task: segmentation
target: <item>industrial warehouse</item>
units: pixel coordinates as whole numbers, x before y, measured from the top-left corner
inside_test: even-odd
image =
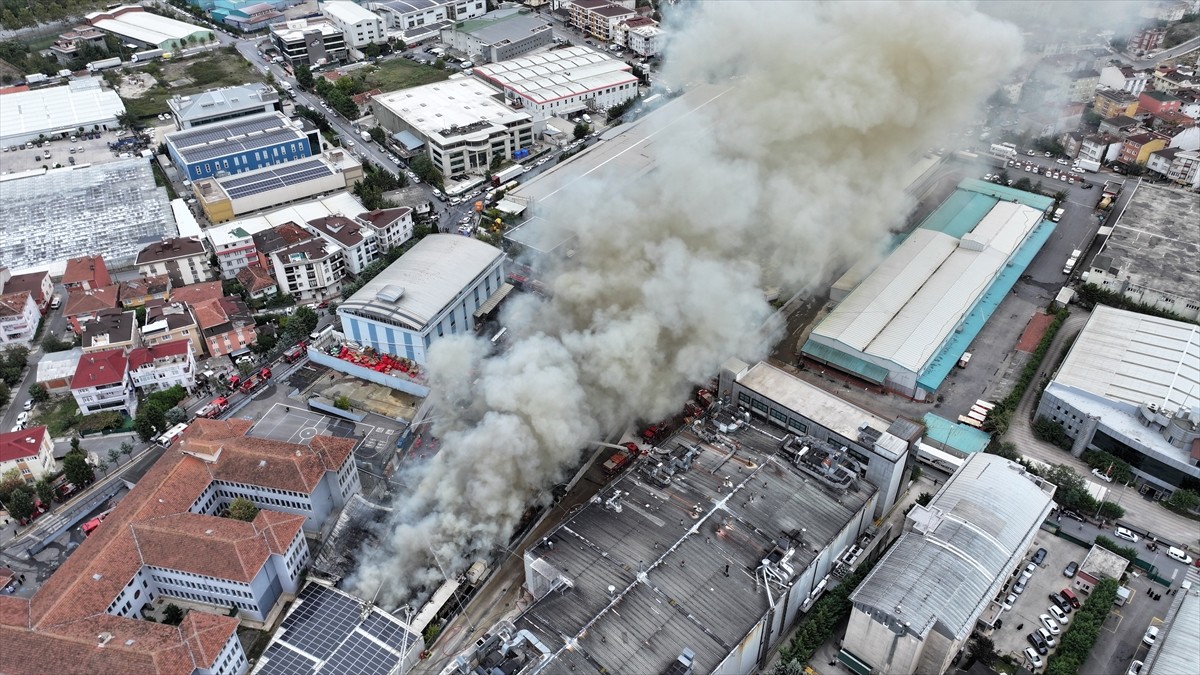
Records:
[[[809,362],[841,371],[865,383],[920,400],[928,401],[1054,230],[1054,223],[1043,217],[1054,199],[968,178],[813,330],[801,352]]]

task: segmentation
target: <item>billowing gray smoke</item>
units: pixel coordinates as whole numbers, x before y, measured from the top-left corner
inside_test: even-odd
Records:
[[[351,585],[369,597],[379,588],[383,604],[403,604],[412,590],[441,583],[442,567],[453,573],[507,538],[525,508],[576,465],[585,444],[636,419],[658,419],[679,408],[693,383],[707,381],[728,356],[757,359],[776,336],[763,329],[770,311],[760,289],[769,284],[800,291],[870,251],[908,206],[903,195],[908,169],[919,155],[968,118],[1020,56],[1020,39],[1016,31],[961,4],[710,2],[685,17],[671,45],[664,82],[691,83],[705,104],[659,134],[648,150],[657,157],[657,168],[642,176],[578,182],[542,206],[540,216],[579,235],[574,256],[553,280],[553,300],[518,298],[504,322],[519,339],[502,357],[488,359],[483,341],[463,338],[438,342],[429,358],[439,417],[434,426],[443,448],[424,468],[411,492],[400,497],[379,549],[364,551]]]

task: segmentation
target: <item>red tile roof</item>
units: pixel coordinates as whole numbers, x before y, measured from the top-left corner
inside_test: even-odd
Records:
[[[95,313],[101,310],[116,308],[118,303],[118,285],[110,285],[91,290],[78,289],[70,291],[64,310],[64,316],[72,316]]]
[[[132,350],[128,356],[129,368],[135,370],[157,359],[186,355],[191,344],[189,339],[178,339],[147,347],[143,347]]]
[[[276,282],[265,270],[255,265],[245,267],[237,273],[236,278],[249,293],[253,295],[265,289],[278,286]]]
[[[119,348],[82,355],[78,364],[71,385],[71,389],[78,389],[108,385],[124,382],[128,366],[128,360],[123,350]]]
[[[263,509],[251,524],[187,512],[214,479],[228,478],[242,469],[228,471],[224,464],[246,464],[250,453],[261,452],[268,465],[292,476],[311,477],[311,467],[348,459],[355,440],[317,436],[312,448],[245,437],[251,421],[197,419],[184,435],[178,450],[165,453],[107,517],[106,522],[79,547],[29,600],[0,595],[0,674],[41,675],[49,662],[56,675],[88,674],[188,675],[197,669],[210,667],[239,624],[235,618],[190,611],[179,628],[106,614],[106,610],[142,565],[159,565],[234,579],[250,580],[270,554],[282,554],[301,531],[305,517]],[[96,636],[107,632],[113,637],[101,648]],[[201,459],[189,453],[211,451],[217,458]]]
[[[65,284],[82,283],[87,282],[94,287],[111,285],[110,279],[103,257],[96,254],[96,256],[84,256],[68,259],[61,283]]]
[[[194,304],[206,300],[219,298],[224,295],[221,281],[211,281],[183,286],[172,290],[172,300],[176,302],[182,302],[190,304]]]
[[[202,329],[205,329],[220,325],[227,322],[228,318],[218,298],[201,301],[202,302],[191,303],[192,310],[197,322]]]
[[[19,316],[23,315],[27,304],[32,296],[31,291],[17,291],[0,295],[0,317],[6,317]]]
[[[13,432],[0,433],[0,462],[12,461],[37,456],[40,451],[42,442],[47,430],[46,426],[39,426]]]

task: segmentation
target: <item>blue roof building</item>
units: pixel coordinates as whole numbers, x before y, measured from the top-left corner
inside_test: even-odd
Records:
[[[288,119],[281,113],[273,112],[244,117],[169,134],[166,138],[168,153],[178,169],[190,180],[240,173],[309,157],[321,151],[315,129],[311,135],[298,123]]]

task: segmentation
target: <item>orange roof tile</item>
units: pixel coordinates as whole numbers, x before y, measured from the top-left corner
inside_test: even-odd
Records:
[[[206,329],[226,323],[229,319],[225,311],[220,302],[220,298],[201,301],[191,304],[191,307],[198,323],[202,329]]]
[[[172,300],[176,302],[184,302],[190,304],[194,304],[205,300],[216,299],[224,296],[222,281],[213,281],[188,285],[172,289]]]
[[[64,316],[71,316],[95,313],[101,310],[116,308],[118,303],[118,285],[110,285],[91,290],[74,290],[70,292],[63,312]]]

